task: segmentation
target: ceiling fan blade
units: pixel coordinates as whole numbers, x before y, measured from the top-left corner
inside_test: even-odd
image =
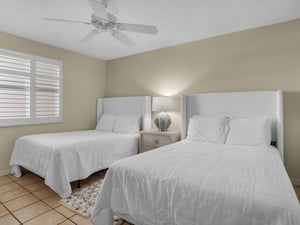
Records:
[[[110,13],[107,13],[108,19],[110,21],[114,23],[118,22],[117,21],[117,17]]]
[[[105,3],[102,2],[104,1],[99,2],[96,0],[88,0],[90,5],[94,12],[96,16],[106,20],[108,20],[108,16],[107,16]]]
[[[42,18],[45,20],[54,21],[65,22],[78,23],[90,25],[92,23],[83,21],[69,20],[64,19],[50,18]]]
[[[111,35],[124,44],[129,47],[131,47],[135,45],[135,42],[119,31],[114,30],[114,31],[111,32]]]
[[[105,8],[107,8],[108,4],[108,2],[111,0],[101,0],[101,1]]]
[[[138,32],[152,34],[157,34],[158,32],[158,30],[156,26],[147,25],[137,24],[119,23],[116,24],[118,29],[121,30],[134,32]]]
[[[109,8],[110,10],[109,11],[117,14],[122,12],[116,5],[111,2],[110,1]]]
[[[84,37],[78,42],[80,43],[86,43],[93,39],[93,38],[99,34],[99,30],[93,30],[90,32]]]

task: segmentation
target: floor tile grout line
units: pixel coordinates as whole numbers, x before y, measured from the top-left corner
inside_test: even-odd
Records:
[[[0,202],[4,204],[5,203],[10,202],[8,201],[14,200],[23,196],[29,193],[30,193],[27,189],[26,189],[20,184],[7,176],[10,176],[8,175],[5,176],[7,177],[19,186],[21,187],[20,188],[21,188],[28,192],[28,193],[24,193],[24,194],[19,196],[15,198],[9,199],[11,200],[5,201],[6,202],[0,201]],[[17,189],[18,188],[19,188],[19,187],[15,188],[10,190],[10,191],[13,190]],[[6,193],[6,192],[2,192],[5,193]],[[9,192],[8,190],[7,193],[8,192]]]
[[[33,191],[28,190],[26,187],[21,185],[21,186],[31,193],[33,193],[41,190],[47,188],[47,186],[43,188]],[[27,184],[26,186],[28,186]],[[34,183],[33,182],[33,184],[34,184]]]
[[[51,205],[43,200],[39,200],[41,201],[48,206],[53,209],[57,208],[58,207],[60,206],[56,206],[56,207]],[[59,204],[61,205],[60,202]]]
[[[1,203],[5,209],[9,212],[9,214],[15,218],[21,225],[23,223],[17,218],[16,217],[2,202]]]
[[[48,198],[48,197],[44,199],[41,199],[35,195],[34,196],[34,192],[35,192],[48,188],[45,184],[45,187],[40,189],[33,192],[27,189],[21,184],[15,181],[15,183],[16,183],[28,191],[29,191],[29,194],[31,194],[38,199],[37,200],[37,201],[33,203],[29,204],[26,206],[25,206],[21,208],[25,208],[35,203],[40,202],[41,202],[47,205],[48,207],[49,205],[50,210],[47,211],[37,216],[30,219],[30,220],[23,222],[25,223],[30,221],[36,218],[49,212],[53,210],[63,216],[66,219],[63,222],[68,220],[73,223],[76,224],[76,223],[72,221],[67,217],[55,209],[63,205],[59,204],[59,206],[54,207],[50,205],[43,201]],[[75,215],[77,214],[72,215],[71,217]],[[50,195],[49,198],[51,197]],[[19,219],[18,221],[20,222]],[[36,181],[35,183],[37,183]],[[33,182],[32,184],[34,184]],[[22,222],[21,224],[23,224]]]
[[[30,219],[30,220],[23,222],[25,223],[37,217],[47,213],[48,212],[52,210],[54,210],[56,211],[54,207],[51,206],[42,200],[44,200],[48,198],[42,199],[41,199],[32,193],[35,193],[30,191],[26,189],[23,185],[16,181],[9,178],[13,182],[15,182],[19,186],[29,192],[26,194],[31,194],[38,199],[36,200],[38,201],[29,204],[25,206],[20,208],[17,210],[15,212],[25,208],[29,206],[38,203],[36,202],[41,202],[47,205],[50,209],[39,215]],[[12,200],[15,200],[25,195],[25,194],[21,196],[19,196],[17,197],[8,201],[4,202],[1,201],[1,203],[9,213],[10,214],[15,218],[16,218],[18,222],[20,222],[22,224],[20,220],[17,219],[17,218],[14,214],[14,212],[9,210],[9,209],[3,204]],[[39,190],[46,189],[47,188],[43,188]],[[63,214],[62,216],[67,219]],[[38,183],[36,182],[35,182],[31,184]],[[15,189],[10,189],[13,190]],[[38,189],[37,191],[39,191]],[[4,191],[3,193],[5,193]]]
[[[60,225],[67,221],[69,221],[73,223],[74,225],[74,222],[70,221],[72,220],[67,219],[63,221],[56,225]],[[75,223],[75,225],[76,225],[76,224]]]
[[[28,190],[24,185],[21,184],[16,181],[14,182],[16,183],[31,194],[35,196],[34,197],[38,198],[37,199],[42,201],[43,200],[45,199],[40,199],[39,197],[34,194],[34,193],[47,188],[49,187],[45,185],[45,187],[38,190],[32,191]],[[39,181],[36,182],[30,184],[32,184],[38,183]],[[27,185],[26,186],[31,185],[29,184]]]
[[[49,206],[49,209],[46,211],[24,222],[24,223],[28,222],[36,218],[49,212],[53,210],[57,212],[61,215],[66,219],[69,219],[66,216],[60,213],[52,207],[48,205],[46,206]],[[31,203],[15,211],[15,212],[22,209],[34,204],[40,202],[42,202],[42,200],[38,199],[39,200],[33,203]],[[19,221],[13,213],[15,213],[11,211],[6,208],[8,210],[9,214],[10,214],[15,217],[18,221],[19,222],[22,224],[24,224],[20,222],[22,221]]]
[[[25,206],[17,210],[16,211],[20,210],[20,209],[25,208],[35,203],[41,202],[49,206],[49,210],[48,210],[41,214],[35,217],[34,217],[27,221],[25,223],[45,214],[52,210],[63,216],[64,220],[65,221],[59,222],[62,223],[68,221],[74,224],[78,224],[76,222],[71,219],[72,218],[76,216],[81,216],[81,215],[73,211],[75,213],[69,217],[66,216],[57,210],[58,207],[63,206],[63,205],[59,203],[59,205],[51,204],[53,205],[47,203],[45,200],[54,196],[55,195],[50,195],[45,198],[41,198],[35,195],[34,193],[42,190],[48,187],[44,187],[40,189],[33,191],[30,190],[26,188],[26,186],[40,182],[39,180],[34,181],[36,182],[30,183],[25,185],[19,182],[18,181],[17,179],[13,179],[10,174],[6,177],[9,179],[9,183],[13,182],[19,186],[17,187],[23,189],[27,192],[15,198],[9,200],[9,201],[14,200],[15,200],[22,197],[26,195],[33,195],[36,199],[36,201]],[[11,215],[19,221],[14,215],[12,211],[8,210],[9,214]],[[83,182],[88,185],[91,183],[87,181],[88,182]],[[101,176],[99,176],[99,179],[101,179]],[[8,201],[5,201],[5,203],[8,202]],[[1,204],[3,204],[2,201]]]
[[[26,223],[36,218],[49,212],[54,209],[51,208],[50,209],[32,218],[26,221],[25,221],[22,223],[20,224]]]
[[[9,213],[1,216],[0,217],[0,218],[5,216],[11,213],[10,212],[3,204],[3,203],[0,202],[0,206],[1,204],[8,212]]]
[[[21,182],[16,179],[12,179],[11,175],[7,178],[9,179],[9,183],[13,182],[17,184],[19,188],[23,189],[27,192],[15,198],[14,198],[10,200],[15,200],[22,197],[26,195],[31,195],[35,197],[36,201],[29,204],[17,210],[16,211],[20,210],[20,209],[25,208],[35,203],[41,202],[49,207],[49,209],[39,215],[36,216],[25,222],[26,223],[39,217],[51,211],[57,212],[58,214],[62,216],[63,221],[59,224],[66,222],[67,221],[71,223],[76,225],[77,224],[73,219],[78,216],[80,217],[83,216],[73,211],[75,213],[68,217],[62,213],[57,210],[60,206],[64,206],[63,205],[59,203],[59,199],[56,206],[56,200],[54,200],[51,204],[51,200],[50,199],[48,204],[46,200],[55,196],[56,195],[48,195],[50,196],[40,198],[33,193],[35,193],[44,189],[48,188],[46,186],[34,191],[32,191],[26,188],[27,185],[27,187],[32,184],[35,184],[41,181],[37,180],[36,180],[32,183],[28,183],[28,185],[25,181],[25,185],[20,183]],[[92,181],[86,180],[82,182],[85,184],[89,185],[94,182]],[[16,218],[16,220],[22,224],[14,215],[13,212],[8,210],[9,214],[15,218]],[[103,177],[101,176],[97,176],[97,179],[103,179]],[[88,218],[86,219],[90,221]],[[5,203],[8,202],[7,200]],[[2,201],[1,204],[3,204]]]
[[[72,217],[78,213],[73,214],[72,216],[68,217],[64,215],[60,212],[57,210],[55,209],[61,206],[59,206],[54,209],[54,210],[59,213],[59,214],[63,216],[68,220]]]
[[[30,193],[25,193],[17,197],[10,199],[6,201],[0,201],[0,202],[4,204],[5,203],[10,202],[8,201],[14,200],[20,197],[22,197],[27,194],[28,194]]]
[[[19,186],[29,192],[26,194],[31,194],[38,199],[36,200],[38,201],[29,204],[15,211],[15,212],[27,207],[36,203],[41,202],[47,205],[50,209],[39,215],[34,217],[29,220],[24,222],[25,223],[30,221],[38,217],[47,213],[52,210],[55,210],[56,212],[55,208],[54,208],[50,206],[41,199],[33,194],[35,192],[32,192],[26,189],[23,185],[19,183],[14,180],[11,179],[11,180],[19,185]],[[24,224],[12,213],[15,213],[11,211],[3,204],[9,201],[4,202],[0,201],[0,202],[6,209],[9,213],[11,215],[21,224]],[[25,194],[23,195],[10,200],[8,201],[15,200],[21,197],[25,195]],[[67,216],[62,215],[64,218],[69,219],[65,217]],[[47,188],[43,188],[39,190],[46,189]],[[37,183],[36,181],[35,183]],[[33,182],[32,184],[34,184]]]
[[[14,188],[13,188],[7,191],[0,193],[1,194],[3,194],[9,192],[18,188],[20,187],[16,187]],[[1,185],[1,187],[7,185],[7,184],[3,184],[5,185]],[[11,182],[9,183],[8,184],[13,183]],[[23,188],[22,185],[21,187]],[[20,186],[19,184],[18,186]]]
[[[14,211],[9,211],[13,214],[18,211],[25,208],[37,203],[37,202],[41,201],[38,199],[38,201],[30,203],[29,204],[18,209]]]
[[[9,182],[0,184],[0,186],[3,186],[9,184],[13,182],[13,180],[9,179]]]
[[[27,186],[38,183],[39,182],[41,181],[39,181],[25,185],[23,185],[16,181],[16,183],[20,185],[27,190],[25,186]]]
[[[25,206],[17,210],[16,211],[20,210],[29,206],[36,203],[41,202],[49,206],[49,210],[48,210],[41,214],[34,217],[29,220],[24,222],[25,223],[26,223],[53,210],[61,215],[62,215],[65,220],[60,223],[62,223],[66,221],[68,221],[74,224],[78,224],[76,222],[71,219],[72,218],[76,216],[81,216],[81,215],[73,211],[75,213],[69,217],[66,216],[57,210],[58,206],[59,207],[64,205],[60,204],[57,206],[56,207],[46,203],[44,200],[48,199],[46,198],[51,198],[52,196],[47,197],[43,199],[40,198],[34,194],[36,192],[47,188],[48,187],[44,187],[38,190],[35,190],[34,192],[27,189],[24,184],[19,183],[16,179],[13,179],[9,177],[7,178],[11,181],[9,183],[15,182],[18,186],[17,188],[20,188],[25,190],[27,192],[22,195],[15,198],[9,200],[5,202],[1,202],[1,204],[7,203],[8,202],[12,200],[15,200],[22,197],[26,195],[30,195],[31,194],[38,200]],[[14,217],[20,224],[23,224],[20,220],[15,217],[12,211],[8,210],[9,209],[5,207],[10,215]],[[89,182],[83,182],[85,183],[89,186]],[[38,182],[40,181],[35,181],[37,182],[30,183],[33,184]],[[30,185],[31,184],[27,184],[26,186]]]

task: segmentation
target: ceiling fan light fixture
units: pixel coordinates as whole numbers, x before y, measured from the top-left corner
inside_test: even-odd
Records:
[[[121,25],[123,24],[117,23],[116,24],[117,29],[122,30],[124,30],[124,27]]]

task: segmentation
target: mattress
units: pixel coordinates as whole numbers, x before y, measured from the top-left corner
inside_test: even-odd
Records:
[[[17,176],[21,176],[20,171],[21,166],[45,178],[45,183],[63,198],[68,197],[71,193],[71,189],[70,182],[86,178],[91,174],[99,170],[107,168],[114,162],[120,159],[137,153],[138,149],[138,145],[139,133],[132,134],[124,133],[105,132],[93,130],[87,130],[81,131],[43,134],[30,135],[21,137],[16,140],[12,155],[10,161],[10,166],[12,166],[12,173]]]
[[[97,198],[95,208],[92,215],[93,225],[109,225],[113,223],[113,214],[123,218],[136,225],[215,225],[219,224],[226,225],[296,225],[300,225],[300,210],[298,201],[279,154],[276,148],[269,146],[247,146],[216,144],[184,140],[177,143],[124,159],[114,163],[107,172],[101,192]]]

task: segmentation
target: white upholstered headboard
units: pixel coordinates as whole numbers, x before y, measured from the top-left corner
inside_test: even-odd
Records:
[[[151,127],[151,97],[149,96],[135,96],[131,97],[117,97],[103,98],[99,98],[97,101],[97,121],[98,121],[103,113],[120,114],[140,114],[142,117],[141,129],[150,129]]]
[[[182,139],[186,138],[189,120],[193,115],[208,115],[214,116],[219,115],[231,117],[244,117],[267,116],[272,119],[272,142],[276,143],[278,149],[283,160],[284,152],[283,127],[283,112],[282,93],[281,89],[276,91],[262,91],[240,92],[209,93],[194,94],[182,96],[182,104],[181,137]]]

